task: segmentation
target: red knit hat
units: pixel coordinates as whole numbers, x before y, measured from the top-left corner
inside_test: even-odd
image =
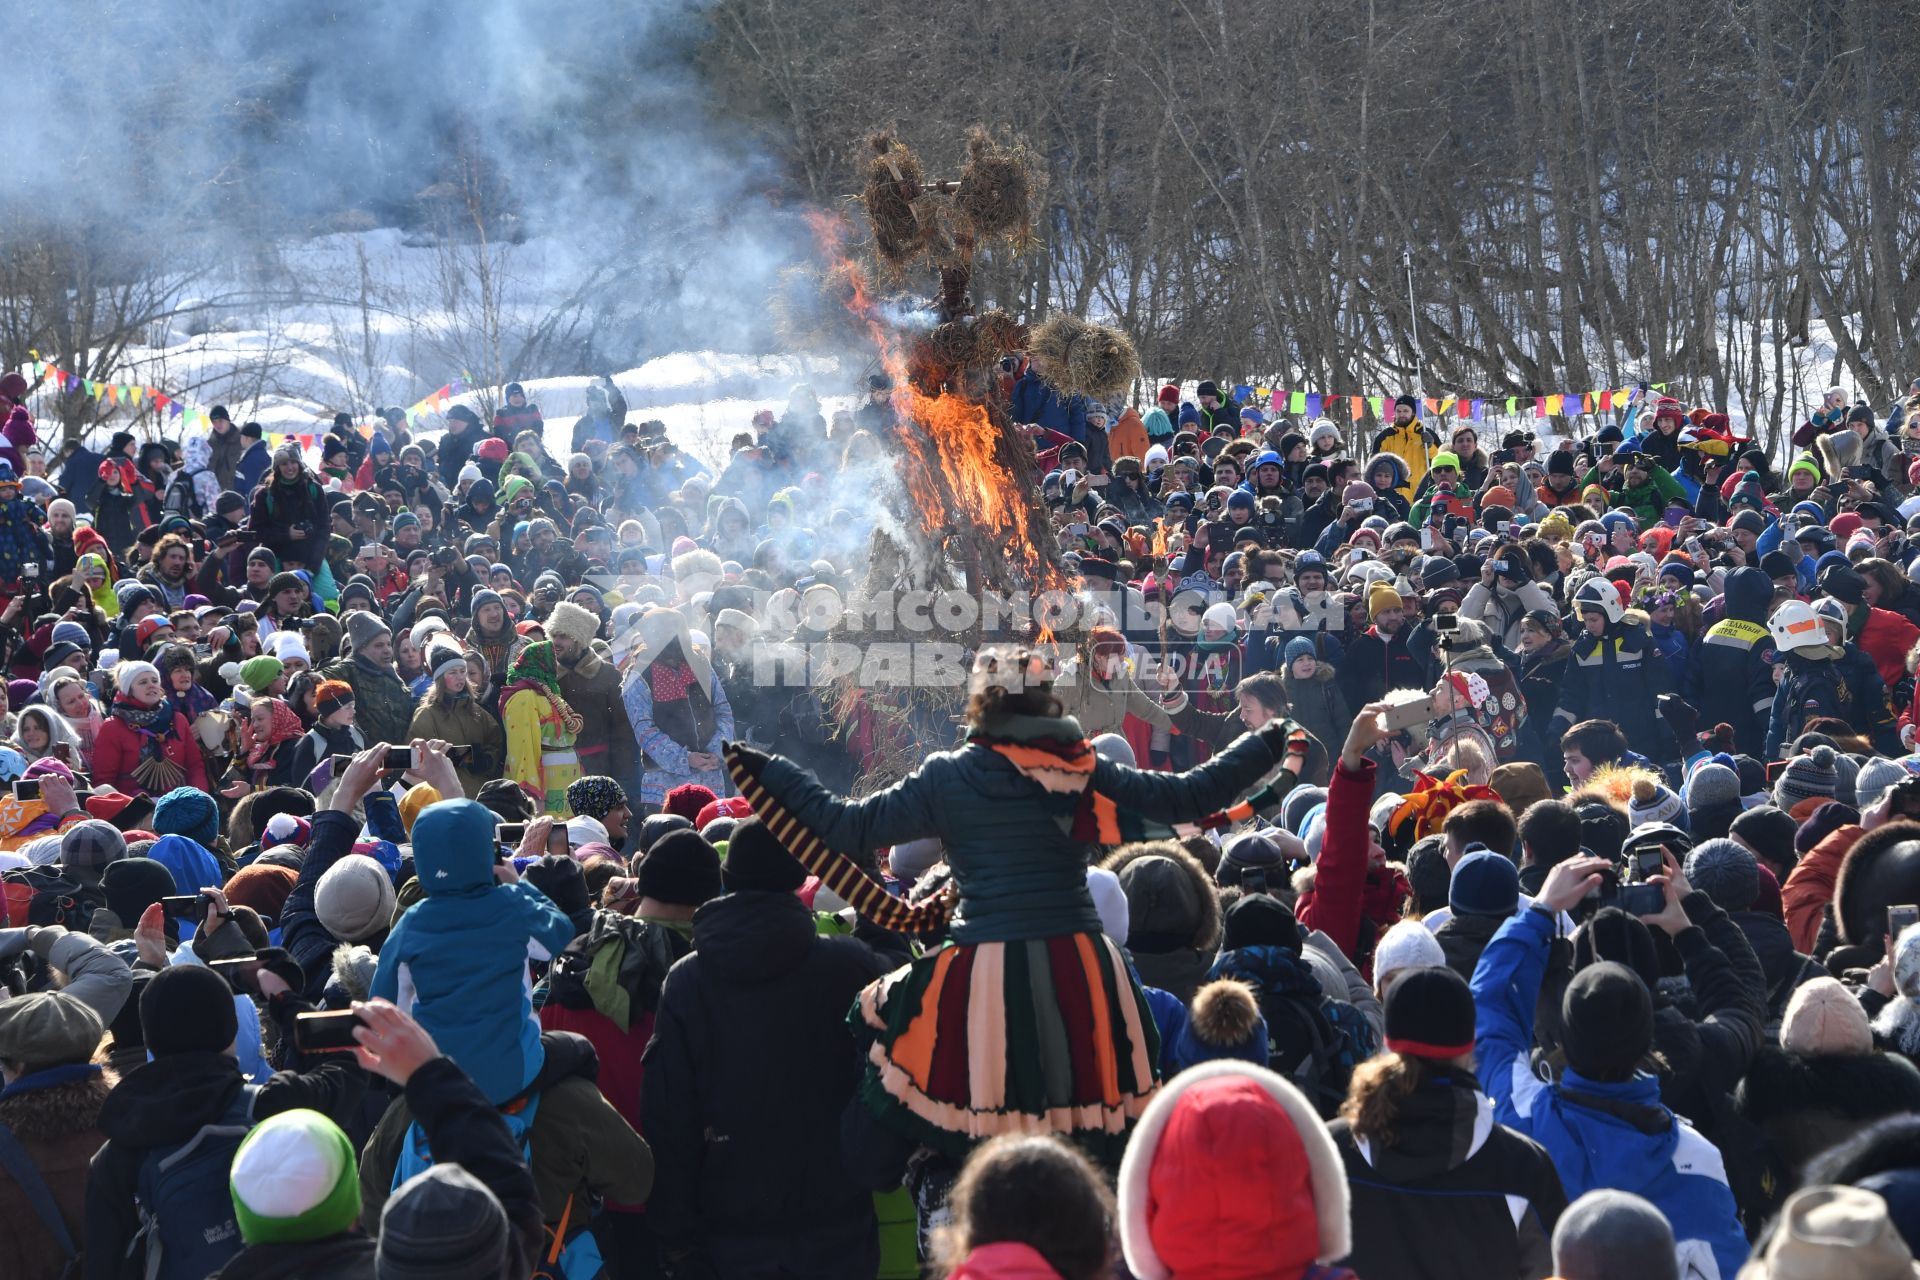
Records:
[[[663,812],[693,821],[702,810],[716,799],[714,792],[706,786],[694,783],[686,783],[675,787],[667,792],[662,808]]]
[[[1164,403],[1170,400],[1177,403],[1180,399],[1180,388],[1175,384],[1167,384],[1162,387],[1157,397],[1158,403]]]

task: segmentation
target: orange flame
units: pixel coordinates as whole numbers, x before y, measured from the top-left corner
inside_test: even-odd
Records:
[[[892,398],[904,453],[898,468],[925,533],[938,537],[956,533],[987,533],[997,545],[976,548],[981,554],[1002,556],[1022,566],[1031,580],[1054,576],[1027,532],[1027,509],[1030,500],[996,455],[997,430],[985,405],[947,390],[930,397],[913,384],[903,336],[885,321],[867,288],[865,273],[855,270],[844,249],[848,230],[844,219],[817,210],[805,215],[824,257],[851,281],[850,311],[866,326],[892,384]]]

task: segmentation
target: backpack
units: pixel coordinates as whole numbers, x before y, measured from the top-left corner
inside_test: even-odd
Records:
[[[11,1175],[31,1209],[67,1259],[59,1273],[59,1280],[74,1280],[81,1272],[80,1253],[66,1225],[54,1195],[26,1152],[6,1124],[0,1122],[0,1169]]]
[[[258,1086],[245,1083],[220,1118],[201,1127],[184,1142],[148,1151],[139,1171],[135,1192],[141,1224],[127,1255],[144,1246],[144,1280],[199,1280],[221,1269],[242,1247],[229,1184],[231,1165],[238,1148],[253,1125]]]
[[[162,516],[180,515],[192,520],[201,520],[206,514],[198,494],[193,477],[183,468],[175,470],[168,482],[162,501]]]
[[[0,875],[0,887],[4,888],[6,918],[14,927],[60,925],[73,932],[87,932],[95,911],[105,907],[104,892],[97,887],[83,885],[55,865],[14,868]]]
[[[1371,1039],[1371,1030],[1355,1006],[1320,995],[1316,1001],[1271,994],[1261,1002],[1263,1015],[1269,1020],[1271,1065],[1302,1091],[1323,1118],[1333,1118],[1345,1100],[1354,1067],[1370,1055],[1359,1052]],[[1302,1041],[1310,1047],[1288,1070],[1281,1070],[1285,1056],[1277,1051],[1286,1043],[1273,1034],[1276,1015],[1289,1021],[1304,1033]],[[1356,1041],[1356,1031],[1365,1038]]]

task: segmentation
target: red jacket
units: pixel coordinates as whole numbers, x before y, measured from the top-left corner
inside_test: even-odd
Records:
[[[1920,628],[1900,614],[1882,609],[1867,607],[1866,620],[1855,639],[1859,649],[1871,658],[1888,690],[1892,691],[1907,674],[1906,659],[1909,652],[1920,639]]]
[[[1849,824],[1839,827],[1822,840],[1794,866],[1781,890],[1782,905],[1795,950],[1808,955],[1813,953],[1827,903],[1833,899],[1838,875],[1846,855],[1865,832],[1863,827]]]
[[[1364,759],[1359,770],[1351,770],[1336,756],[1328,793],[1320,855],[1315,864],[1314,885],[1310,900],[1302,898],[1297,915],[1302,928],[1324,931],[1356,964],[1359,931],[1370,851],[1369,814],[1374,792],[1376,764]]]
[[[141,733],[110,714],[96,736],[93,755],[93,779],[99,784],[129,795],[149,794],[136,778],[134,772],[140,761],[142,738]],[[185,716],[176,712],[171,727],[164,738],[163,755],[185,772],[184,784],[202,791],[209,790],[204,761]]]

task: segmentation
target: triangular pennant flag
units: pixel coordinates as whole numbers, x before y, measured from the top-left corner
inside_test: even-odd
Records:
[[[1350,398],[1350,419],[1356,422],[1361,421],[1364,415],[1364,409],[1365,401],[1363,396],[1355,395]]]
[[[1465,419],[1472,417],[1471,401],[1468,399],[1462,399],[1457,402],[1457,417]]]
[[[1304,414],[1306,410],[1306,402],[1307,398],[1304,392],[1295,391],[1290,393],[1289,397],[1288,412],[1296,414]]]
[[[1308,393],[1306,397],[1306,406],[1304,411],[1307,416],[1317,418],[1322,415],[1323,397],[1320,393]]]
[[[1613,406],[1613,392],[1610,390],[1602,390],[1599,394],[1599,408],[1601,412],[1610,412]]]
[[[1236,400],[1243,401],[1249,399],[1252,394],[1252,389],[1246,384],[1236,384],[1232,393]],[[449,383],[449,390],[453,390],[453,384]]]
[[[1559,393],[1546,397],[1546,417],[1558,416],[1562,413],[1564,396]]]
[[[1548,416],[1547,409],[1547,400],[1543,397],[1535,397],[1535,414],[1536,418],[1544,418]]]
[[[1594,412],[1594,401],[1591,393],[1582,394],[1582,413],[1590,414]]]
[[[1474,399],[1471,404],[1472,410],[1472,418],[1477,421],[1482,421],[1485,417],[1485,401],[1482,399]]]
[[[1505,404],[1505,410],[1507,414],[1513,414],[1517,412],[1517,397],[1507,397]]]
[[[1385,398],[1377,396],[1372,398],[1370,404],[1375,417],[1384,420],[1386,416],[1385,407]]]

